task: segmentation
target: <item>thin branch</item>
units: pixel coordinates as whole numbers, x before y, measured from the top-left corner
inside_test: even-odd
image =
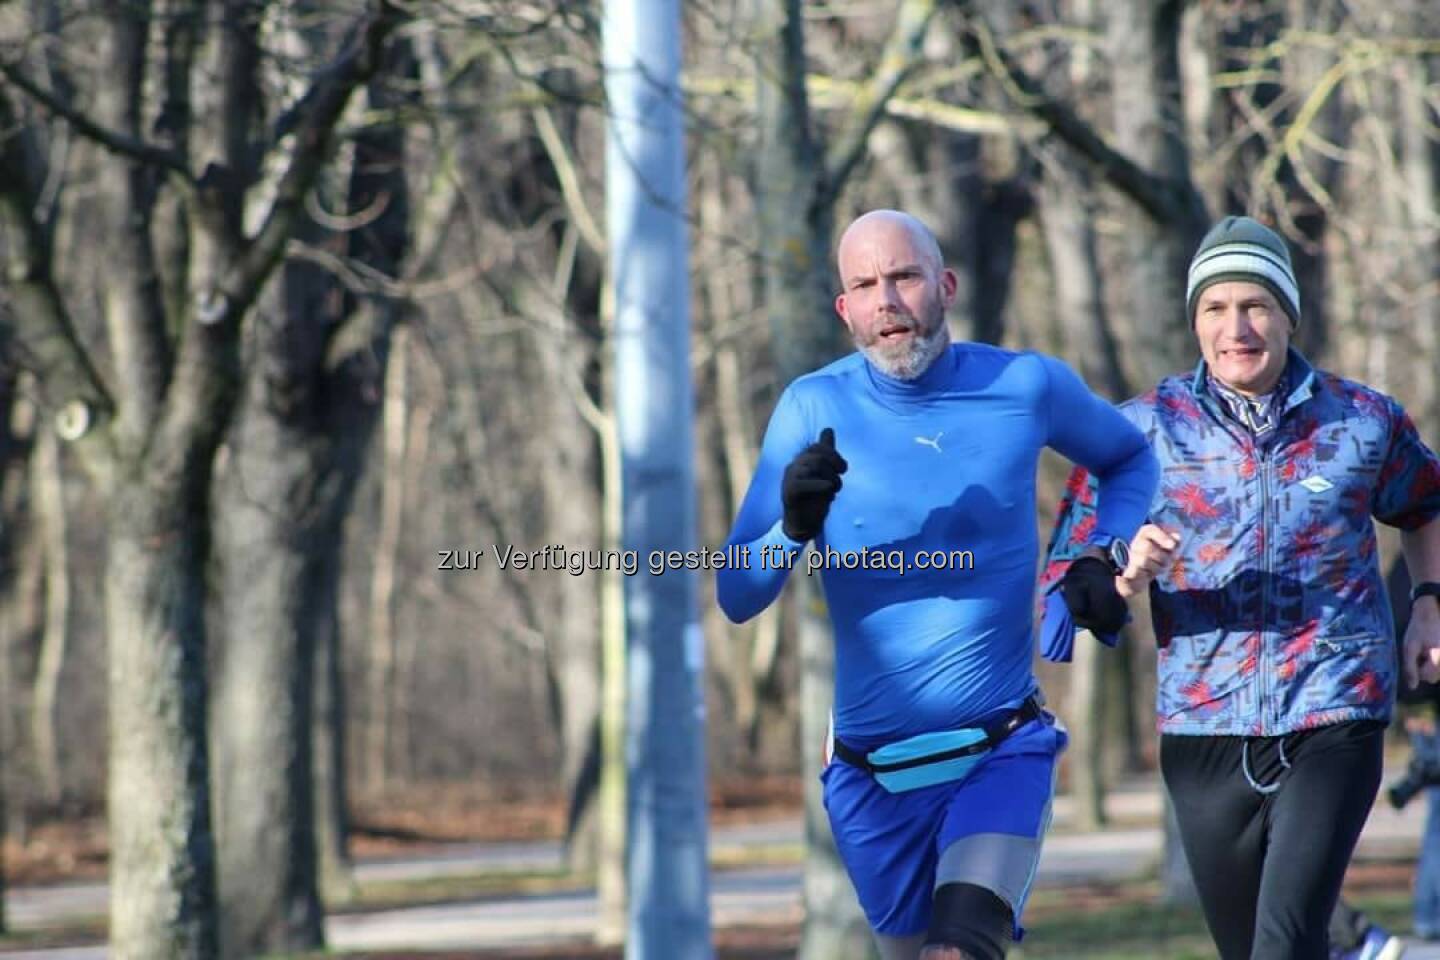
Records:
[[[408,280],[389,276],[362,261],[293,239],[286,246],[286,258],[313,264],[331,272],[349,292],[361,297],[379,297],[413,303],[449,295],[480,280],[486,271],[484,264],[468,264],[462,268],[429,280]]]
[[[33,82],[14,64],[0,58],[0,75],[55,116],[67,121],[75,130],[111,152],[163,169],[188,190],[192,190],[196,184],[196,178],[179,153],[127,136],[105,127]]]
[[[1029,126],[1044,127],[1042,121],[1021,119],[1003,113],[961,106],[931,97],[896,93],[885,100],[884,115],[918,120],[940,128],[967,133],[1008,135]],[[852,106],[866,89],[860,82],[838,79],[821,73],[806,76],[807,95],[813,107],[828,109]],[[756,83],[753,78],[728,76],[701,76],[685,81],[684,88],[687,97],[707,96],[753,101]],[[913,90],[918,82],[913,80],[906,85],[906,90]]]
[[[380,191],[365,208],[353,213],[333,213],[325,209],[318,192],[312,191],[307,195],[305,202],[305,210],[315,222],[329,230],[337,232],[348,232],[366,227],[384,214],[390,205],[392,198],[388,192]]]
[[[1315,201],[1329,210],[1334,210],[1337,205],[1329,192],[1312,173],[1306,164],[1301,150],[1301,146],[1318,113],[1348,75],[1374,66],[1373,57],[1353,57],[1347,55],[1331,66],[1315,85],[1285,132],[1278,149],[1270,150],[1255,180],[1262,185],[1276,181],[1281,160],[1287,158],[1297,179]]]
[[[1420,57],[1440,54],[1440,40],[1430,38],[1361,36],[1352,32],[1330,33],[1320,31],[1291,29],[1285,31],[1267,45],[1253,47],[1230,47],[1226,51],[1230,56],[1256,64],[1280,60],[1292,55],[1294,46],[1307,46],[1363,56]]]
[[[111,415],[114,407],[110,395],[75,329],[55,282],[48,235],[36,219],[37,202],[34,191],[41,172],[34,170],[21,137],[0,137],[0,228],[4,228],[4,276],[12,308],[2,323],[12,331],[24,364],[35,372],[48,407],[53,411],[77,401],[83,405],[91,425]],[[12,129],[17,121],[8,96],[0,90],[0,128]],[[89,459],[91,467],[100,466],[100,461]]]
[[[394,299],[409,299],[408,287],[393,277],[384,274],[362,261],[292,238],[286,245],[286,259],[293,261],[302,261],[325,269],[341,282],[347,291],[359,297],[369,298],[380,297]]]
[[[1242,70],[1218,72],[1214,75],[1211,85],[1216,90],[1235,88],[1249,88],[1265,84],[1282,85],[1287,81],[1282,71],[1271,68],[1261,67],[1254,67]]]
[[[824,183],[832,195],[838,193],[865,152],[869,136],[884,115],[888,101],[921,62],[924,39],[938,8],[938,0],[908,0],[900,7],[894,30],[887,42],[871,79],[856,99],[845,127],[826,155]]]
[[[918,120],[939,128],[965,133],[1009,135],[1030,127],[1039,128],[1044,126],[1037,120],[1018,119],[1001,113],[960,106],[931,98],[893,96],[886,101],[885,113],[890,116]],[[808,85],[814,96],[812,102],[818,107],[841,103],[852,103],[859,88],[857,83],[834,80],[828,77],[817,76],[809,78]]]
[[[151,228],[155,194],[150,187],[161,168],[132,156],[114,153],[100,158],[96,180],[96,203],[106,239],[114,245],[100,267],[106,291],[102,311],[113,361],[112,370],[118,405],[114,427],[119,444],[126,449],[143,449],[144,440],[156,422],[173,364],[173,347],[168,338],[160,287],[154,281],[158,272]],[[99,65],[105,78],[95,96],[94,117],[102,127],[131,141],[140,137],[144,80],[148,67],[149,25],[132,11],[110,10],[106,18]]]
[[[378,71],[384,42],[403,17],[388,0],[378,0],[376,9],[357,24],[355,39],[315,81],[301,100],[305,107],[294,147],[262,226],[252,239],[226,237],[239,249],[223,251],[218,277],[201,286],[196,323],[186,332],[167,403],[151,449],[151,473],[164,477],[176,475],[202,477],[240,380],[238,334],[241,320],[284,253],[303,208],[303,201],[328,158],[332,135],[351,93]],[[211,199],[211,211],[237,198]]]
[[[245,310],[284,251],[303,207],[304,199],[328,158],[331,136],[352,93],[379,69],[384,41],[402,21],[402,15],[391,3],[383,1],[360,32],[356,42],[322,73],[300,101],[302,117],[295,130],[295,146],[288,166],[276,186],[275,197],[259,230],[244,250],[239,261],[222,282],[222,293],[228,301],[227,311]]]
[[[199,39],[198,35],[204,8],[204,0],[181,0],[170,13],[163,28],[162,97],[160,111],[155,121],[156,131],[171,151],[183,161],[188,156],[189,140],[194,114],[190,85]]]
[[[972,17],[975,36],[992,71],[1016,105],[1044,121],[1059,138],[1096,167],[1106,181],[1130,197],[1158,222],[1167,222],[1183,218],[1182,203],[1174,184],[1145,170],[1133,161],[1104,142],[1091,125],[1080,118],[1070,106],[1043,93],[1037,83],[996,45],[990,30],[978,17]]]
[[[575,166],[547,108],[538,106],[532,112],[537,131],[559,179],[563,198],[575,224],[586,242],[597,255],[604,256],[607,249],[603,233],[594,220],[585,201]]]

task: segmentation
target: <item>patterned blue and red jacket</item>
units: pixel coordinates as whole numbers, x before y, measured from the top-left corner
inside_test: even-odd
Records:
[[[1182,536],[1175,563],[1151,585],[1150,599],[1158,652],[1157,727],[1169,734],[1270,736],[1357,719],[1389,720],[1395,698],[1398,666],[1393,621],[1380,571],[1373,519],[1404,530],[1416,529],[1440,516],[1440,458],[1422,442],[1411,419],[1393,399],[1363,385],[1314,369],[1292,348],[1286,373],[1290,387],[1274,438],[1259,447],[1246,429],[1224,415],[1209,388],[1203,360],[1192,375],[1173,376],[1119,408],[1147,436],[1161,464],[1162,477],[1148,520]],[[1095,481],[1077,467],[1067,484],[1040,583],[1043,595],[1088,542],[1094,525]]]

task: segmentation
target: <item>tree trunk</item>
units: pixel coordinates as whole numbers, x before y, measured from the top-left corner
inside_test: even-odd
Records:
[[[747,407],[741,387],[740,363],[734,344],[726,342],[716,348],[714,359],[715,408],[722,462],[724,466],[726,501],[731,517],[736,512],[753,468],[754,457],[752,445],[755,434],[747,416]],[[751,626],[740,634],[749,642],[737,643],[730,658],[736,729],[750,742],[758,731],[758,674],[768,671],[774,657],[779,611],[772,607],[762,612]],[[732,315],[727,295],[721,291],[729,282],[715,272],[710,277],[712,315],[728,317]]]
[[[1040,218],[1055,288],[1055,312],[1063,331],[1067,356],[1078,357],[1081,374],[1088,383],[1117,402],[1128,393],[1105,308],[1105,299],[1098,258],[1089,176],[1070,167],[1065,156],[1048,156],[1041,188]],[[1076,636],[1070,691],[1071,713],[1077,720],[1070,747],[1071,792],[1077,803],[1078,823],[1087,830],[1106,824],[1105,706],[1107,702],[1104,659],[1120,653],[1107,653],[1088,630]]]
[[[318,472],[317,438],[291,424],[269,394],[270,374],[258,372],[251,379],[230,443],[231,454],[217,487],[215,525],[226,633],[215,696],[216,830],[220,851],[221,939],[226,957],[313,949],[323,944],[322,915],[318,894],[311,773],[312,726],[313,636],[305,630],[309,559],[316,549],[305,516],[314,507],[306,493]]]
[[[7,564],[10,574],[3,617],[4,638],[0,645],[0,712],[0,749],[6,758],[6,766],[0,770],[0,781],[6,789],[8,800],[6,821],[1,828],[20,842],[26,842],[29,835],[32,796],[28,787],[32,780],[27,764],[28,754],[22,750],[17,706],[21,682],[16,673],[16,652],[31,649],[36,638],[43,635],[44,581],[44,552],[40,534],[32,518],[27,521],[7,524],[9,557]],[[9,484],[12,488],[29,486],[24,479]],[[6,481],[15,480],[21,471],[16,470]]]
[[[1107,676],[1103,682],[1115,692],[1110,698],[1111,708],[1107,711],[1105,728],[1119,748],[1111,758],[1113,770],[1125,774],[1141,774],[1147,767],[1143,746],[1152,733],[1154,712],[1149,698],[1142,698],[1143,687],[1136,661],[1142,652],[1136,648],[1138,633],[1132,629],[1123,630],[1118,655],[1107,659]]]
[[[415,678],[423,638],[411,619],[401,620],[401,610],[397,606],[392,610],[394,663],[390,705],[391,756],[387,761],[387,768],[393,777],[402,781],[413,781],[417,773],[415,719],[419,707],[415,698],[424,694],[417,688]],[[401,497],[408,501],[401,509],[402,520],[426,506],[424,483],[429,462],[428,451],[435,406],[426,399],[425,390],[412,389],[406,427],[404,476],[401,480]],[[417,370],[424,361],[421,351],[412,351],[411,355]],[[397,554],[397,563],[404,562]]]
[[[343,530],[380,416],[383,380],[392,343],[404,315],[405,305],[382,295],[362,300],[352,295],[345,297],[341,324],[329,339],[324,356],[322,432],[331,442],[323,471],[330,494],[316,520],[319,549],[309,574],[316,600],[307,608],[317,653],[315,703],[318,737],[315,769],[317,830],[324,890],[348,896],[352,889],[348,849],[348,753],[346,749],[346,704],[342,668],[339,604]],[[351,259],[385,277],[400,277],[414,269],[418,233],[430,227],[411,200],[406,163],[407,130],[398,123],[371,128],[356,138],[352,168],[349,175],[347,209],[379,210],[371,224],[349,232],[345,239]],[[367,82],[367,105],[383,112],[414,102],[418,65],[412,38],[397,41],[388,53],[385,73]],[[295,314],[294,321],[303,325],[313,321]],[[387,79],[389,73],[401,78],[398,85]]]
[[[1112,67],[1113,114],[1116,145],[1123,154],[1168,184],[1172,204],[1165,220],[1131,203],[1120,210],[1126,300],[1136,321],[1127,342],[1134,344],[1134,375],[1147,386],[1186,367],[1195,349],[1184,314],[1185,287],[1189,261],[1205,228],[1203,207],[1191,179],[1184,130],[1178,50],[1182,4],[1179,0],[1118,0],[1108,6],[1107,39]]]
[[[847,352],[844,328],[829,307],[835,288],[831,280],[830,249],[834,227],[834,185],[827,182],[823,153],[812,136],[804,88],[804,42],[801,12],[797,0],[757,0],[756,33],[759,49],[757,107],[760,141],[757,162],[757,210],[763,263],[765,307],[772,333],[772,352],[783,384]]]
[[[1163,792],[1162,798],[1164,833],[1161,873],[1162,899],[1169,904],[1198,904],[1199,897],[1183,846],[1173,807],[1168,792]]]
[[[1113,114],[1118,149],[1169,185],[1172,201],[1169,219],[1163,220],[1129,203],[1122,209],[1127,303],[1136,319],[1130,341],[1136,345],[1134,372],[1146,386],[1186,367],[1195,350],[1184,313],[1186,277],[1191,256],[1205,228],[1203,205],[1194,187],[1183,137],[1184,125],[1178,51],[1183,4],[1177,0],[1121,0],[1108,7],[1107,37],[1112,63]],[[1177,836],[1167,830],[1162,877],[1166,902],[1195,902],[1194,883]]]
[[[627,926],[627,890],[625,868],[627,795],[625,738],[627,664],[623,573],[617,568],[601,572],[601,660],[600,775],[597,817],[597,891],[599,910],[595,939],[604,946],[623,943]],[[612,405],[597,410],[596,427],[602,475],[602,546],[607,552],[620,549],[624,501],[621,494],[622,452]],[[602,298],[602,322],[607,330],[613,330],[613,304],[608,286]]]
[[[1040,219],[1055,287],[1055,310],[1064,335],[1066,356],[1075,357],[1079,371],[1087,383],[1115,403],[1128,398],[1131,391],[1119,359],[1119,351],[1106,308],[1106,297],[1098,253],[1094,199],[1088,174],[1071,167],[1065,156],[1049,156],[1041,185]]]
[[[719,459],[723,467],[723,509],[729,518],[737,511],[755,464],[757,434],[744,385],[739,349],[731,337],[718,331],[713,361],[714,391],[714,411]],[[760,613],[748,627],[737,628],[738,639],[730,648],[730,680],[733,690],[736,731],[752,754],[757,750],[761,730],[760,705],[778,659],[781,609],[773,606]],[[702,236],[725,229],[725,171],[715,168],[708,185],[702,185],[699,196]],[[721,322],[738,315],[732,285],[736,279],[724,270],[705,271],[702,281],[710,316]],[[720,256],[718,246],[711,255]]]
[[[588,869],[595,865],[594,796],[598,785],[601,688],[599,621],[599,597],[596,578],[587,574],[554,580],[560,617],[554,635],[546,640],[547,666],[558,697],[562,784],[570,800],[566,828],[567,857],[572,867]],[[539,344],[537,351],[551,370],[550,382],[557,384],[545,403],[550,457],[544,470],[543,492],[549,529],[558,543],[568,545],[597,544],[601,537],[594,451],[595,438],[576,406],[576,396],[557,385],[569,384],[577,391],[590,350],[581,339],[568,350],[552,342]]]
[[[828,267],[833,215],[820,152],[811,138],[803,85],[803,38],[799,4],[792,2],[766,2],[756,27],[772,50],[760,63],[759,116],[761,139],[757,175],[761,249],[767,252],[764,274],[765,306],[772,330],[772,350],[782,384],[838,356],[845,349],[839,321],[824,314],[832,290]],[[873,955],[867,926],[838,855],[823,806],[813,751],[826,732],[833,684],[832,641],[826,614],[811,582],[796,577],[789,588],[803,593],[798,642],[801,661],[801,740],[806,819],[806,854],[803,885],[805,920],[798,958],[812,960]],[[799,57],[801,70],[784,69]]]
[[[1436,58],[1420,58],[1396,65],[1402,172],[1408,234],[1402,255],[1404,286],[1410,301],[1402,312],[1416,338],[1413,415],[1423,436],[1434,438],[1440,430],[1440,386],[1434,373],[1440,341],[1440,231],[1437,195],[1440,174],[1437,170],[1437,148],[1430,134],[1432,108],[1427,106],[1425,92],[1430,83],[1428,66]],[[1407,15],[1411,29],[1406,36],[1424,28],[1426,15],[1419,4],[1410,3]]]
[[[20,749],[18,704],[20,684],[16,669],[16,652],[30,649],[44,628],[44,551],[42,533],[33,503],[37,433],[46,429],[37,407],[24,396],[36,387],[32,377],[23,373],[17,380],[9,376],[0,377],[0,499],[0,529],[6,532],[0,547],[3,552],[3,570],[0,574],[0,594],[4,600],[0,613],[0,759],[0,792],[6,796],[4,819],[0,821],[0,835],[8,834],[22,844],[27,842],[30,798],[28,786],[34,780],[25,764],[28,754]]]
[[[314,949],[324,944],[316,831],[327,823],[331,881],[346,886],[333,872],[344,861],[343,758],[336,729],[331,727],[322,765],[331,778],[317,814],[315,693],[322,688],[330,696],[323,708],[332,721],[339,705],[336,599],[343,524],[377,417],[376,388],[399,307],[391,301],[347,302],[328,270],[297,260],[281,270],[273,309],[257,316],[254,362],[230,442],[228,468],[218,484],[216,526],[227,631],[216,701],[219,832],[221,840],[222,947],[229,956]],[[346,247],[353,258],[386,276],[396,275],[408,245],[409,213],[403,168],[403,135],[393,127],[378,127],[359,136],[347,185],[334,189],[351,209],[378,210],[373,220],[343,235],[327,235],[313,222],[302,228],[307,241]],[[384,109],[394,101],[381,80],[369,89],[370,106]],[[328,645],[324,677],[316,678],[317,644]],[[394,49],[397,59],[407,57],[403,43]]]
[[[109,650],[109,725],[110,955],[118,960],[207,960],[217,955],[214,843],[211,832],[207,742],[204,610],[206,563],[204,485],[151,485],[137,476],[110,493],[109,537],[106,571],[106,621]]]
[[[346,704],[339,611],[340,561],[339,550],[327,550],[315,575],[315,604],[317,615],[314,643],[315,650],[312,760],[314,765],[313,790],[315,801],[316,843],[322,900],[328,905],[350,902],[355,892],[348,842],[349,827],[346,736]]]
[[[817,580],[807,576],[795,576],[792,583],[800,607],[799,646],[801,661],[801,770],[805,785],[805,825],[806,855],[802,893],[806,916],[797,960],[833,960],[837,958],[863,958],[877,956],[877,946],[840,857],[829,824],[818,779],[824,763],[822,751],[832,705],[834,669],[832,632]]]
[[[12,788],[19,779],[16,775],[15,718],[10,706],[15,700],[14,654],[18,637],[34,629],[24,616],[26,606],[19,582],[24,555],[21,543],[30,537],[14,535],[23,492],[27,482],[26,457],[33,454],[34,406],[23,399],[17,389],[17,377],[11,372],[0,374],[0,521],[11,533],[0,546],[0,934],[8,932],[8,917],[5,906],[6,880],[4,849],[7,837],[13,835],[18,842],[24,843],[23,818],[17,818],[23,829],[12,830]],[[10,344],[0,339],[0,355],[8,351]]]
[[[805,86],[806,66],[802,3],[797,0],[753,0],[759,142],[756,160],[757,208],[766,311],[772,333],[772,352],[782,384],[823,365],[847,350],[844,328],[832,311],[831,249],[835,201],[890,97],[916,62],[936,6],[921,1],[900,4],[894,31],[867,90],[828,150],[823,150],[812,129]],[[803,960],[869,956],[876,949],[838,856],[823,807],[814,752],[829,728],[829,706],[833,693],[833,642],[824,605],[810,579],[796,577],[791,589],[800,590],[801,740],[806,752],[807,851],[804,890],[806,919],[799,956]]]
[[[841,323],[827,309],[832,294],[829,247],[833,230],[833,199],[820,151],[811,136],[804,87],[804,44],[799,3],[794,0],[757,1],[758,72],[758,120],[762,136],[757,161],[757,202],[761,248],[767,255],[764,265],[765,308],[772,328],[772,350],[782,384],[838,356],[845,349]],[[809,578],[795,577],[789,589],[802,591],[799,649],[802,664],[800,701],[806,817],[806,854],[803,888],[805,921],[799,953],[800,960],[871,956],[875,949],[829,829],[818,781],[816,747],[826,734],[833,683],[832,639],[823,603]]]
[[[8,883],[4,851],[7,834],[6,826],[9,803],[9,788],[5,776],[11,765],[11,753],[7,746],[0,745],[0,934],[5,934],[9,932],[6,898]]]
[[[216,526],[228,634],[216,697],[217,782],[225,949],[228,955],[311,949],[323,944],[318,858],[324,866],[326,887],[342,895],[349,887],[344,828],[343,686],[340,679],[337,601],[342,530],[377,415],[373,399],[379,372],[371,356],[383,361],[391,318],[378,321],[374,337],[345,364],[307,372],[312,381],[289,396],[276,376],[254,376],[231,442],[233,452],[218,492]],[[312,324],[323,311],[301,309],[287,308]],[[362,312],[390,312],[394,307],[381,305]],[[286,281],[304,284],[290,267]],[[296,402],[290,408],[276,394]]]
[[[974,266],[974,290],[971,340],[999,345],[1006,335],[1005,322],[1017,261],[1021,223],[1030,213],[1032,204],[1030,192],[1022,176],[1017,173],[987,185],[978,203],[976,227],[976,258]]]
[[[307,371],[310,382],[288,395],[278,377],[256,374],[232,437],[233,455],[219,487],[216,526],[228,633],[216,698],[217,781],[225,948],[230,955],[310,949],[324,944],[319,888],[343,898],[350,890],[345,830],[344,708],[337,606],[343,521],[350,505],[377,416],[375,397],[395,307],[384,304],[360,308],[363,315],[384,314],[372,322],[370,338],[343,361]],[[314,324],[323,311],[292,306],[291,313]],[[291,265],[286,280],[304,286]],[[297,406],[287,407],[278,396],[288,396]]]
[[[41,430],[36,438],[32,487],[43,546],[45,577],[45,617],[36,669],[31,708],[32,735],[37,775],[41,792],[47,803],[54,805],[62,800],[60,759],[56,727],[56,707],[69,627],[69,581],[63,477],[59,460],[59,441],[52,430]]]
[[[959,339],[999,344],[1004,334],[1004,308],[1013,260],[1015,219],[998,215],[1012,197],[1006,183],[997,183],[989,190],[982,172],[981,140],[978,135],[910,125],[896,120],[876,130],[875,163],[885,171],[899,198],[899,208],[917,217],[935,233],[945,261],[955,269],[958,282],[955,302],[950,312],[951,324]],[[942,31],[937,33],[937,42],[950,57],[964,56],[958,44]]]
[[[383,416],[383,462],[381,514],[371,578],[370,649],[368,707],[370,711],[366,742],[366,779],[372,789],[384,789],[390,778],[389,760],[392,737],[396,651],[395,647],[394,598],[400,532],[404,502],[404,467],[408,414],[408,330],[397,329],[386,369]]]

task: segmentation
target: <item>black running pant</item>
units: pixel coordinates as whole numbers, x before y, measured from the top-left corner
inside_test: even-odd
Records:
[[[1207,923],[1222,960],[1328,960],[1328,926],[1353,849],[1380,784],[1384,725],[1376,721],[1354,721],[1278,737],[1189,736],[1165,735],[1161,738],[1161,767]]]

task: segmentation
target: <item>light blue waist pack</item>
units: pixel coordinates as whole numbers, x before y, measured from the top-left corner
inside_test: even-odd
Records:
[[[883,788],[892,793],[901,793],[934,785],[961,780],[970,774],[988,752],[1026,722],[1041,716],[1041,709],[1035,698],[1028,698],[1020,708],[988,725],[922,734],[863,753],[850,747],[837,738],[833,740],[835,756],[848,764],[867,770]]]

